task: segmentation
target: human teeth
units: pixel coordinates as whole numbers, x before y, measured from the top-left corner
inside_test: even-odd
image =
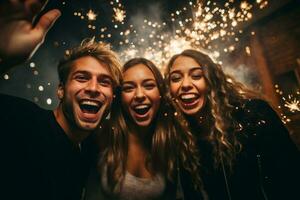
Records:
[[[136,111],[134,112],[140,115],[144,115],[149,111],[151,106],[149,105],[138,105],[136,106],[135,106],[133,110]]]
[[[147,105],[139,105],[134,108],[136,109],[144,109],[150,107]]]
[[[189,99],[195,98],[197,96],[194,94],[185,94],[187,95],[182,95],[181,98],[182,99],[184,100]]]
[[[87,100],[83,100],[82,102],[81,100],[80,107],[82,111],[82,112],[87,113],[92,113],[94,114],[98,112],[101,107],[101,103],[97,101]]]
[[[97,106],[99,106],[97,102],[91,101],[84,100],[86,101],[82,101],[81,104],[84,105]]]

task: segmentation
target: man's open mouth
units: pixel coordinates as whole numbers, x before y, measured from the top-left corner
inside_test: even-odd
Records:
[[[82,100],[79,105],[81,110],[83,113],[96,114],[98,112],[102,105],[102,103],[98,101],[92,100]]]
[[[144,104],[142,105],[138,105],[133,107],[134,112],[135,112],[139,115],[144,115],[150,110],[151,106],[147,104],[146,105]]]

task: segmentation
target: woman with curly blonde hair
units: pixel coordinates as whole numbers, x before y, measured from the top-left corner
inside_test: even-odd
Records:
[[[224,73],[220,65],[215,64],[210,57],[203,53],[195,50],[186,50],[181,53],[173,56],[168,64],[165,77],[172,97],[183,114],[176,115],[183,124],[185,120],[188,125],[187,134],[191,131],[198,148],[198,154],[200,161],[198,168],[204,187],[209,199],[223,200],[244,199],[293,199],[297,193],[297,186],[292,184],[299,180],[300,158],[298,149],[291,140],[288,132],[274,110],[254,92]],[[180,175],[181,182],[185,199],[197,199],[202,198],[198,191],[194,186],[193,175],[182,168]],[[192,142],[187,140],[184,144]]]

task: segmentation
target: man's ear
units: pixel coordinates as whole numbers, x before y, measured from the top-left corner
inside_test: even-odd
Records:
[[[57,90],[57,95],[59,100],[62,100],[64,96],[64,87],[62,83],[60,83]]]

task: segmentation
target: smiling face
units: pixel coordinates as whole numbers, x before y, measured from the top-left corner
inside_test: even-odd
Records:
[[[125,110],[135,123],[139,126],[145,127],[150,125],[156,115],[158,109],[160,104],[160,95],[156,80],[152,72],[148,67],[143,64],[138,64],[132,66],[123,73],[122,96],[122,104]]]
[[[81,131],[91,131],[97,128],[104,114],[110,107],[113,97],[113,83],[110,72],[105,64],[90,56],[86,56],[76,59],[71,65],[71,69],[66,81],[65,84],[59,86],[58,92],[58,96],[61,101],[58,111],[62,113],[63,119],[58,119],[58,121],[63,128],[69,130],[71,127]]]
[[[170,89],[171,95],[175,98],[178,105],[181,110],[186,114],[192,116],[196,115],[205,105],[207,85],[203,73],[203,69],[193,58],[185,56],[179,56],[174,62],[170,70]]]

